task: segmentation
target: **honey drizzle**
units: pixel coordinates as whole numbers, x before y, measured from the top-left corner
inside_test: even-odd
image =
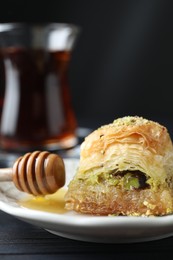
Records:
[[[67,211],[65,208],[65,202],[64,197],[67,190],[68,189],[62,188],[56,192],[56,193],[42,197],[41,196],[35,197],[31,195],[24,199],[18,202],[21,207],[26,208],[53,213],[63,214],[67,212]]]

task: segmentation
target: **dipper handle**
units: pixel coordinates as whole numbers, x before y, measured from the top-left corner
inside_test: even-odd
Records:
[[[0,182],[7,181],[12,181],[12,174],[13,176],[12,168],[1,168],[0,171]]]

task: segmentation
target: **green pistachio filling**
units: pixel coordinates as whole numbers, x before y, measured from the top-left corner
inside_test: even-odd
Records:
[[[136,189],[140,188],[140,182],[138,177],[136,176],[133,175],[135,174],[128,172],[130,173],[125,174],[123,178],[123,187],[127,190]]]
[[[90,174],[86,174],[83,176],[78,177],[78,180],[83,182],[84,181],[85,181],[87,185],[91,185],[102,184],[106,183],[113,186],[119,186],[123,187],[123,189],[127,190],[140,189],[144,189],[149,187],[148,181],[145,174],[139,171],[123,171],[121,172],[114,172],[107,174],[109,173],[103,173],[103,172],[91,175],[91,172]]]

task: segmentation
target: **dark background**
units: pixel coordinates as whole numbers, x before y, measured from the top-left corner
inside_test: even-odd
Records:
[[[173,130],[173,104],[172,100],[173,72],[173,1],[161,0],[124,1],[108,0],[94,1],[70,0],[57,1],[52,0],[46,1],[6,1],[0,9],[0,22],[67,22],[76,24],[80,26],[81,32],[74,49],[70,66],[70,75],[69,75],[73,106],[80,124],[84,125],[89,121],[98,125],[113,121],[115,118],[126,115],[138,115],[159,121],[167,126],[172,136]]]

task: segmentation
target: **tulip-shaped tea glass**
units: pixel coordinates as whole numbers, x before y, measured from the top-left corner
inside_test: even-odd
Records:
[[[71,101],[68,74],[69,64],[76,39],[79,32],[78,26],[71,24],[52,23],[46,24],[5,23],[4,23],[0,25],[0,148],[6,151],[29,151],[37,149],[45,149],[50,150],[72,148],[77,142],[76,131],[76,119]]]

